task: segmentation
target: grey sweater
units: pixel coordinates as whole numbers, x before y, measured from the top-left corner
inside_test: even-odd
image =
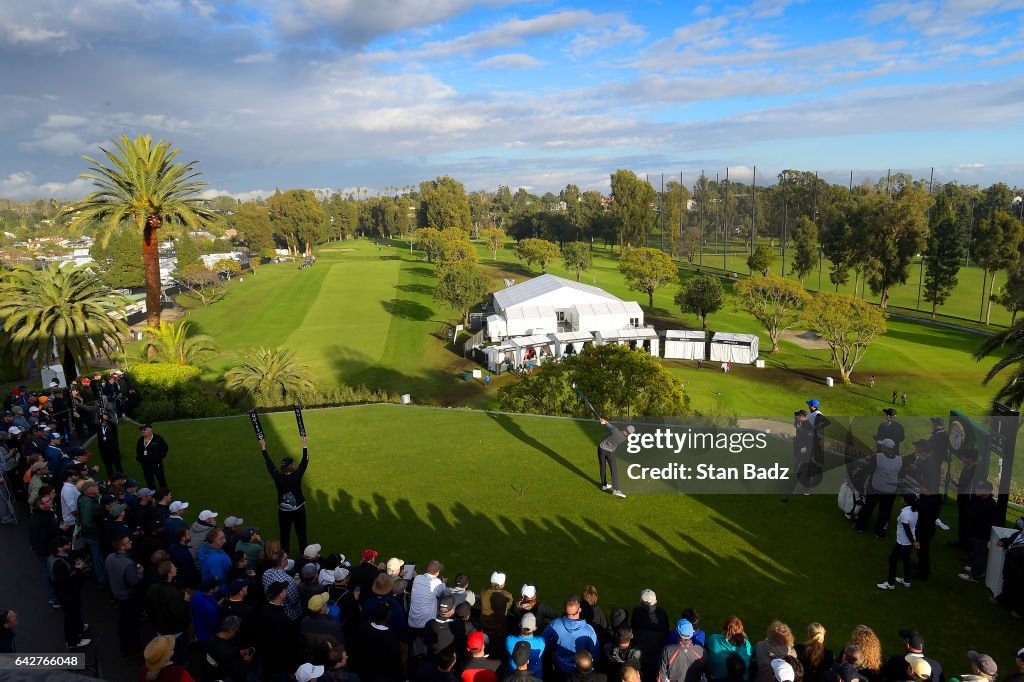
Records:
[[[619,429],[609,422],[603,426],[609,431],[609,435],[603,440],[601,442],[599,447],[604,450],[611,452],[615,451],[619,445],[626,441],[626,435]]]
[[[105,567],[109,577],[109,583],[112,595],[115,600],[126,600],[132,597],[132,588],[139,583],[143,575],[142,569],[137,569],[135,560],[128,554],[120,554],[115,552],[108,555],[105,561]]]

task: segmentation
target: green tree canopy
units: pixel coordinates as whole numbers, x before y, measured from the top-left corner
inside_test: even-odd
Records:
[[[797,221],[792,233],[795,249],[792,261],[791,274],[796,274],[801,284],[806,276],[812,272],[818,261],[817,251],[818,247],[818,229],[814,222],[806,216],[801,216]]]
[[[653,206],[655,199],[655,191],[649,183],[641,180],[631,171],[620,169],[611,175],[611,186],[612,196],[611,213],[617,221],[620,250],[626,246],[642,246],[646,241],[646,233],[653,219]]]
[[[873,293],[880,294],[880,308],[886,309],[890,290],[893,285],[905,283],[908,279],[911,260],[922,248],[926,231],[926,213],[931,201],[927,193],[917,186],[905,185],[891,201],[885,193],[878,193],[867,205],[870,228],[868,258],[869,264],[868,283]]]
[[[747,262],[748,268],[753,272],[758,272],[763,276],[767,276],[775,258],[774,251],[769,245],[763,244],[757,246],[752,254],[748,257]]]
[[[286,243],[289,251],[296,255],[302,254],[308,257],[312,254],[312,247],[324,237],[326,232],[325,227],[326,218],[323,205],[313,192],[303,189],[292,189],[282,193],[279,189],[268,201],[270,221],[275,234]]]
[[[506,233],[499,228],[493,227],[481,229],[478,235],[492,252],[492,259],[496,260],[497,250],[502,249],[507,238]]]
[[[988,281],[988,291],[985,323],[989,325],[995,278],[998,271],[1009,267],[1020,258],[1018,248],[1022,238],[1022,225],[1016,218],[1003,210],[996,210],[990,219],[984,219],[978,222],[974,243],[974,252],[977,262],[984,268],[983,279],[991,275]]]
[[[280,407],[303,403],[316,392],[313,373],[307,365],[297,360],[291,350],[279,347],[274,349],[262,347],[243,352],[238,363],[225,373],[225,387],[231,392],[241,397],[244,402],[257,407]]]
[[[647,293],[649,300],[649,307],[653,309],[653,292],[660,287],[675,283],[678,278],[678,269],[669,255],[662,251],[652,248],[641,247],[628,249],[623,252],[619,261],[619,270],[624,276],[628,287],[633,290]]]
[[[562,249],[562,255],[563,263],[566,269],[575,272],[577,281],[580,282],[582,272],[590,269],[592,265],[592,255],[590,245],[582,242],[568,242]]]
[[[275,249],[274,232],[270,217],[270,212],[267,205],[255,202],[247,202],[238,206],[233,215],[228,218],[228,224],[238,231],[237,239],[248,247],[251,252],[260,253],[267,249]]]
[[[955,205],[945,193],[939,193],[931,214],[931,228],[926,239],[925,252],[925,268],[923,284],[923,299],[932,303],[931,316],[935,320],[937,306],[943,304],[956,287],[958,279],[958,274],[965,249]]]
[[[844,384],[850,384],[852,371],[863,358],[868,348],[877,336],[886,333],[885,314],[875,305],[845,294],[831,293],[817,293],[805,306],[803,319],[831,348]]]
[[[434,300],[455,310],[461,315],[464,325],[468,325],[468,316],[472,307],[482,302],[488,292],[489,284],[486,276],[480,267],[474,262],[463,261],[447,264],[437,270],[438,280],[433,293]]]
[[[91,255],[98,267],[100,277],[107,286],[114,289],[126,289],[143,286],[145,282],[145,269],[142,253],[142,235],[131,229],[112,235],[106,243],[96,240],[91,250]]]
[[[189,334],[191,323],[187,320],[169,323],[163,320],[159,329],[147,326],[142,330],[145,341],[142,354],[144,360],[151,363],[159,363],[198,366],[215,355],[220,350],[211,336],[200,334]]]
[[[557,244],[546,240],[533,238],[528,238],[518,242],[515,247],[515,251],[518,257],[526,261],[528,265],[532,266],[535,262],[541,264],[542,272],[546,273],[546,267],[559,256],[559,248]]]
[[[721,310],[724,305],[724,290],[719,278],[712,275],[699,275],[689,279],[676,295],[675,302],[680,308],[681,312],[695,314],[700,318],[703,330],[707,330],[707,316]]]
[[[773,274],[766,277],[756,276],[737,282],[735,300],[740,309],[752,315],[768,332],[772,345],[771,352],[778,350],[778,340],[782,331],[793,327],[802,319],[803,309],[811,297],[799,283]]]
[[[469,203],[463,184],[446,175],[431,181],[420,182],[420,202],[418,216],[419,227],[430,227],[440,230],[447,228],[457,228],[469,233],[472,225]]]

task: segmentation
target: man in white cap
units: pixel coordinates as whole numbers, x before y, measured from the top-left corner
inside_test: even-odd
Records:
[[[318,666],[311,663],[304,663],[296,670],[295,675],[296,682],[311,682],[318,679],[324,674],[325,668],[321,665]]]
[[[193,557],[193,559],[197,559],[199,549],[206,541],[207,536],[212,529],[216,527],[217,518],[218,516],[217,512],[206,509],[200,512],[197,519],[190,528],[191,538],[189,545],[189,550]]]
[[[244,519],[231,515],[226,518],[224,522],[223,527],[226,539],[224,546],[224,551],[230,555],[234,554],[236,545],[238,541],[241,530],[244,526]]]
[[[601,417],[600,421],[610,433],[598,446],[598,456],[600,471],[601,491],[611,491],[613,495],[622,498],[626,497],[619,487],[617,468],[617,460],[616,449],[634,433],[636,428],[632,425],[627,425],[625,429],[620,430]],[[606,474],[607,467],[611,470],[612,483],[608,484]]]
[[[505,588],[506,576],[503,572],[495,571],[490,575],[490,586],[480,594],[481,614],[480,621],[483,630],[492,642],[499,644],[504,640],[507,634],[507,616],[514,602],[514,596]]]
[[[895,500],[902,465],[902,461],[898,454],[897,445],[892,439],[886,438],[877,442],[876,454],[869,460],[866,471],[867,481],[867,495],[854,527],[857,532],[864,532],[876,506],[880,509],[874,526],[875,537],[884,537],[888,526]]]

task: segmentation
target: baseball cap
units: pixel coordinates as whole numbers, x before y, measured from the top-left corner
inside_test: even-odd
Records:
[[[170,513],[174,514],[188,508],[189,504],[186,502],[174,501],[170,504],[169,509]]]
[[[981,480],[976,484],[976,488],[991,491],[993,490],[993,485],[990,481],[986,480]]]
[[[117,498],[113,495],[109,494],[103,494],[100,499],[101,506],[105,506],[115,503]]]
[[[199,515],[199,521],[208,521],[211,519],[217,518],[218,514],[216,512],[209,510],[202,510]],[[187,507],[187,503],[185,506]]]
[[[39,411],[39,407],[32,405],[29,409],[30,412],[37,412]]]
[[[506,579],[506,574],[496,571],[492,573],[490,579],[491,584],[502,587],[505,585]]]
[[[909,654],[904,657],[910,668],[913,670],[914,676],[922,679],[926,679],[930,677],[932,672],[930,664],[923,657],[911,654]]]
[[[47,468],[47,463],[44,461],[38,461],[33,463],[31,467],[31,472],[35,472]]]
[[[932,424],[943,424],[943,426],[945,422],[943,418],[939,417],[931,417],[930,420]]]
[[[537,592],[536,586],[527,584],[524,584],[521,589],[521,594],[523,598],[530,599],[534,598],[536,596]]]
[[[779,682],[795,682],[795,672],[792,666],[783,659],[776,658],[771,660],[771,665],[775,678]]]
[[[392,558],[387,561],[386,567],[387,573],[394,575],[398,575],[404,565],[403,559],[398,558]]]
[[[137,497],[141,498],[144,497],[150,497],[155,495],[155,491],[147,487],[142,487],[137,492]]]
[[[536,631],[536,616],[532,613],[525,613],[522,617],[520,623],[520,628],[523,630]]]
[[[1022,648],[1017,651],[1017,656],[1019,660],[1024,661],[1024,648]]]
[[[307,563],[302,567],[301,571],[301,575],[302,579],[307,580],[312,580],[317,574],[319,570],[318,566],[314,563]]]
[[[126,505],[120,504],[115,504],[111,506],[108,513],[110,518],[115,518],[119,515],[125,512],[127,508]]]
[[[626,426],[625,431],[629,434],[633,434],[637,431],[634,425],[631,424]]]
[[[266,590],[266,594],[268,598],[272,599],[278,596],[287,589],[288,583],[285,581],[276,581],[269,585]]]
[[[318,576],[318,584],[323,585],[333,585],[335,581],[334,576],[334,569],[320,569]]]
[[[919,439],[915,441],[914,440],[914,445],[917,446],[926,446],[930,445],[930,441],[926,439]]]
[[[228,592],[229,596],[234,596],[240,593],[242,589],[243,589],[249,586],[249,581],[242,579],[236,579],[231,582],[228,587]]]
[[[679,637],[684,639],[688,639],[692,638],[694,632],[693,627],[691,622],[685,619],[680,619],[676,625],[676,632]]]
[[[309,611],[315,613],[320,611],[326,605],[329,600],[327,593],[322,592],[311,597],[308,601],[307,606]]]
[[[818,407],[820,406],[820,402],[816,399],[813,398],[806,401],[806,405],[813,407]]]
[[[122,480],[127,480],[127,475],[122,472],[115,472],[110,478],[110,482]]]
[[[243,525],[244,522],[242,518],[237,517],[233,516],[228,516],[223,525],[228,528],[232,528]]]
[[[643,603],[653,606],[653,605],[657,604],[657,599],[656,594],[653,590],[649,589],[644,589],[641,594],[640,598]]]
[[[438,603],[439,611],[444,612],[450,612],[454,611],[455,605],[454,598],[450,595],[441,598]]]
[[[339,567],[334,570],[334,580],[336,583],[344,580],[349,577],[350,573],[349,569],[343,567]]]
[[[124,489],[136,488],[140,486],[139,482],[133,479],[127,479],[124,484]]]
[[[259,529],[254,527],[250,527],[245,529],[240,533],[239,538],[243,541],[247,542],[251,540],[253,535],[257,534],[259,531]]]
[[[22,433],[22,429],[16,426],[13,426],[8,429],[8,434],[13,435],[18,435]]]
[[[296,682],[309,682],[323,676],[325,669],[323,665],[317,666],[310,663],[304,663],[296,670],[295,674]]]
[[[886,408],[882,408],[882,412],[887,415],[892,416],[896,416],[897,412],[894,408],[888,407]]]
[[[473,631],[467,638],[467,650],[471,652],[477,652],[482,651],[485,645],[484,637],[484,633],[480,631]]]
[[[974,665],[978,667],[979,671],[984,674],[990,676],[995,676],[999,672],[996,664],[992,657],[986,654],[975,652],[977,651],[968,651],[967,655]]]
[[[200,586],[200,591],[206,592],[215,588],[220,584],[220,580],[217,577],[211,576],[202,580]]]
[[[322,547],[320,544],[314,543],[306,546],[303,552],[303,557],[310,559],[314,559],[318,557],[321,551]]]
[[[141,425],[140,424],[139,429],[140,431],[146,429],[151,429],[152,425],[148,423],[145,423]]]
[[[531,647],[530,643],[524,640],[519,640],[515,645],[511,657],[514,664],[518,667],[527,664],[530,659]]]
[[[924,648],[924,639],[922,634],[914,630],[900,630],[898,634],[902,639],[906,641],[910,648],[921,652]]]
[[[895,448],[896,446],[895,442],[891,439],[888,438],[876,441],[880,445],[887,448]]]
[[[378,552],[372,548],[364,549],[361,555],[363,561],[371,561],[378,556]]]

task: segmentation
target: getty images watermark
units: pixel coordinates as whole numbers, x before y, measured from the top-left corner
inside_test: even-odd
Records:
[[[903,417],[893,414],[854,417],[830,416],[815,428],[803,414],[790,417],[667,418],[611,419],[620,428],[631,423],[636,429],[617,450],[620,487],[627,494],[765,494],[772,495],[819,494],[836,495],[844,485],[861,494],[873,489],[896,493],[939,494],[989,481],[997,494],[1024,491],[1024,464],[1012,478],[1003,469],[1017,437],[1016,423],[1001,422],[999,417],[973,417],[955,411],[929,417]]]

